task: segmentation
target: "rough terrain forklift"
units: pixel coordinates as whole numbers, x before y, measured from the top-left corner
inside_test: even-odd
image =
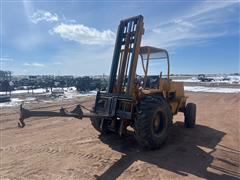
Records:
[[[182,82],[173,82],[170,78],[170,71],[169,56],[167,50],[148,46],[141,47],[141,41],[144,30],[143,16],[139,16],[133,17],[120,21],[117,34],[109,80],[108,88],[107,92],[102,92],[98,91],[96,97],[94,107],[90,113],[83,113],[80,105],[76,106],[73,111],[68,112],[62,107],[59,112],[39,111],[32,111],[25,109],[21,106],[20,111],[20,118],[19,127],[25,127],[24,119],[34,116],[69,116],[78,118],[89,117],[94,128],[102,134],[107,134],[111,132],[117,133],[121,136],[127,134],[127,127],[132,127],[137,141],[144,147],[150,149],[159,148],[166,138],[168,133],[169,126],[172,124],[173,116],[180,112],[184,113],[185,117],[185,125],[188,129],[194,127],[196,116],[196,105],[192,103],[186,104],[187,97],[184,94],[184,87]],[[167,75],[163,77],[162,72],[155,76],[149,75],[149,63],[156,60],[166,60],[167,64]],[[143,71],[143,76],[137,76],[137,65],[141,64]]]

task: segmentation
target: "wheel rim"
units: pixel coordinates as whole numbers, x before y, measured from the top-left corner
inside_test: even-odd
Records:
[[[153,120],[153,124],[152,122],[153,128],[152,128],[153,130],[153,134],[156,136],[160,136],[166,128],[166,123],[165,119],[166,121],[165,117],[166,118],[163,112],[159,111],[155,116]]]

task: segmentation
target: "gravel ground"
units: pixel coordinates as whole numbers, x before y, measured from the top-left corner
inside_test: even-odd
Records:
[[[239,160],[240,156],[239,143],[239,120],[240,94],[202,93],[192,93],[188,92],[189,102],[195,102],[197,105],[197,124],[195,129],[185,129],[183,123],[183,115],[179,113],[174,119],[174,124],[170,132],[168,139],[161,149],[153,151],[145,151],[137,144],[132,134],[122,139],[115,135],[102,137],[94,129],[87,118],[82,120],[71,118],[31,118],[26,121],[27,125],[24,129],[17,128],[17,122],[19,115],[17,107],[6,107],[0,109],[1,153],[0,175],[1,179],[115,179],[177,179],[238,179],[240,176]],[[81,97],[61,102],[61,105],[66,106],[80,102],[85,106],[90,107],[94,101],[94,97]],[[45,110],[55,110],[59,108],[59,102],[54,103],[38,102],[33,101],[25,106],[33,108],[44,107]]]

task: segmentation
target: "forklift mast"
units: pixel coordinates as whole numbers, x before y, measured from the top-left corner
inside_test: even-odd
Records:
[[[90,117],[94,122],[94,119],[101,119],[101,128],[103,128],[104,124],[108,124],[117,119],[126,119],[131,120],[133,116],[134,106],[135,101],[134,96],[134,91],[136,72],[138,57],[140,50],[141,39],[144,31],[143,26],[143,16],[140,15],[133,17],[120,21],[118,29],[113,57],[108,88],[108,92],[100,92],[99,90],[96,96],[94,108],[88,113],[83,113],[82,108],[85,108],[81,105],[76,106],[75,109],[69,112],[65,108],[61,108],[59,112],[41,111],[34,111],[25,109],[21,105],[20,110],[20,116],[18,126],[23,127],[25,126],[24,119],[35,116],[53,116],[76,117],[81,119],[84,117]],[[120,134],[121,134],[124,125],[121,125]],[[121,120],[121,124],[124,122]]]
[[[133,17],[120,21],[118,29],[113,57],[108,88],[108,93],[122,93],[131,96],[133,95],[134,84],[136,73],[137,64],[140,48],[141,40],[144,30],[143,15]]]

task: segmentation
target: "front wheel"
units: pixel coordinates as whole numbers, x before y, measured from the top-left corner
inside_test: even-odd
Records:
[[[135,137],[139,144],[145,148],[150,149],[155,149],[160,147],[166,139],[167,138],[168,130],[169,125],[172,120],[172,114],[170,109],[163,97],[154,98],[150,97],[146,97],[140,104],[138,107],[138,111],[139,111],[136,119],[135,120]]]

